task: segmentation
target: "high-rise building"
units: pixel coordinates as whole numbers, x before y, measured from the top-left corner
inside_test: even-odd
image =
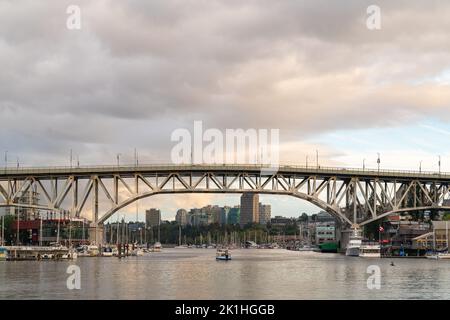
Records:
[[[220,221],[218,222],[222,225],[223,225],[227,224],[228,220],[228,216],[231,209],[231,207],[225,206],[221,208],[220,217]]]
[[[271,215],[271,207],[270,205],[266,205],[259,203],[259,224],[266,225],[269,221],[270,223]]]
[[[240,206],[236,206],[232,208],[231,207],[228,213],[227,219],[227,223],[232,225],[239,224],[240,222]]]
[[[184,226],[187,224],[188,213],[187,212],[185,209],[179,209],[176,214],[176,220],[179,225]]]
[[[243,193],[241,197],[240,216],[240,226],[244,226],[250,223],[259,223],[259,196],[257,193],[249,192],[247,193]]]
[[[147,227],[152,227],[160,225],[161,221],[161,214],[160,210],[154,208],[150,208],[152,209],[146,210],[146,223]]]

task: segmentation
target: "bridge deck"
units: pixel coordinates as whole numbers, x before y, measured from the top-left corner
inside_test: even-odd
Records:
[[[258,173],[263,172],[263,176],[273,174],[261,170],[267,168],[263,166],[250,164],[244,165],[230,164],[224,165],[220,164],[216,165],[195,164],[181,165],[161,165],[153,164],[151,165],[94,166],[66,167],[36,167],[6,168],[0,169],[0,180],[5,180],[9,178],[22,178],[28,176],[51,177],[67,177],[72,175],[79,176],[101,175],[103,177],[113,176],[115,174],[128,175],[132,176],[137,173],[147,174],[148,173],[186,172],[199,173],[207,171],[237,173],[235,172]],[[279,173],[288,175],[292,174],[301,175],[333,176],[342,177],[379,178],[386,180],[390,179],[416,179],[432,181],[450,181],[450,173],[444,172],[427,172],[391,170],[379,170],[355,168],[335,167],[311,167],[291,165],[281,165],[277,171]]]

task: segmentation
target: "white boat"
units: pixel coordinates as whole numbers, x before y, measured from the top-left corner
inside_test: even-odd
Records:
[[[104,257],[112,257],[113,255],[113,249],[110,247],[102,247],[102,254],[100,254]]]
[[[152,252],[161,252],[162,246],[160,242],[157,242],[153,245]]]
[[[346,249],[346,256],[359,256],[360,254],[360,248],[362,244],[362,238],[358,232],[357,229],[355,229],[353,234],[350,238],[349,242]]]
[[[77,251],[72,249],[70,249],[68,253],[63,254],[61,257],[63,259],[77,259],[78,255]]]
[[[96,245],[89,245],[88,247],[87,245],[87,250],[88,254],[90,257],[99,256],[100,254],[99,247]]]
[[[360,246],[359,253],[359,257],[368,258],[381,258],[381,248],[379,244],[363,244]]]
[[[425,258],[432,259],[437,259],[435,260],[444,259],[450,259],[450,253],[446,252],[444,253],[437,253],[425,256],[427,257]]]
[[[231,260],[231,254],[228,249],[218,249],[216,253],[216,260],[222,260],[226,261]]]
[[[305,252],[309,252],[313,251],[318,248],[317,247],[308,245],[304,245],[300,247],[299,246],[298,251]]]

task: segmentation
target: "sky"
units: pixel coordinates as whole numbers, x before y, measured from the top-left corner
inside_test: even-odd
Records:
[[[81,165],[114,164],[119,153],[122,163],[133,163],[134,147],[138,150],[140,163],[168,163],[174,143],[170,139],[171,133],[178,128],[192,129],[194,121],[201,120],[205,128],[280,129],[280,162],[300,164],[314,160],[318,150],[320,165],[356,167],[376,167],[377,153],[381,153],[381,168],[414,170],[438,171],[438,156],[442,158],[442,171],[450,171],[450,36],[450,1],[333,1],[311,0],[282,1],[260,0],[237,1],[233,0],[65,1],[0,0],[0,152],[7,152],[8,166],[19,161],[22,166],[68,165],[71,148]],[[139,208],[160,207],[165,219],[173,219],[177,209],[197,207],[209,204],[234,205],[239,204],[239,195],[197,195],[157,196],[140,201]],[[298,216],[303,212],[314,213],[320,209],[301,200],[275,196],[261,196],[261,201],[272,205],[273,215]],[[380,29],[367,29],[367,7],[375,3],[381,9]],[[73,30],[66,27],[68,5],[76,5],[80,8],[81,28]],[[131,205],[123,211],[131,216],[137,210]]]

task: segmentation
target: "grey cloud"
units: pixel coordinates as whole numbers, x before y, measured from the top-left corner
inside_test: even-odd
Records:
[[[370,31],[365,27],[366,9],[372,1],[183,1],[0,1],[0,147],[26,155],[30,162],[66,159],[69,146],[84,154],[85,161],[113,161],[115,153],[139,147],[149,160],[167,159],[171,130],[180,127],[191,128],[193,120],[204,120],[206,126],[221,128],[281,128],[284,141],[304,139],[317,133],[345,128],[358,128],[401,124],[406,118],[412,122],[424,116],[440,116],[449,121],[450,86],[432,82],[435,77],[450,69],[449,3],[444,1],[377,1],[382,10],[382,31]],[[70,4],[79,4],[82,10],[82,31],[70,31],[65,28],[66,8]]]

